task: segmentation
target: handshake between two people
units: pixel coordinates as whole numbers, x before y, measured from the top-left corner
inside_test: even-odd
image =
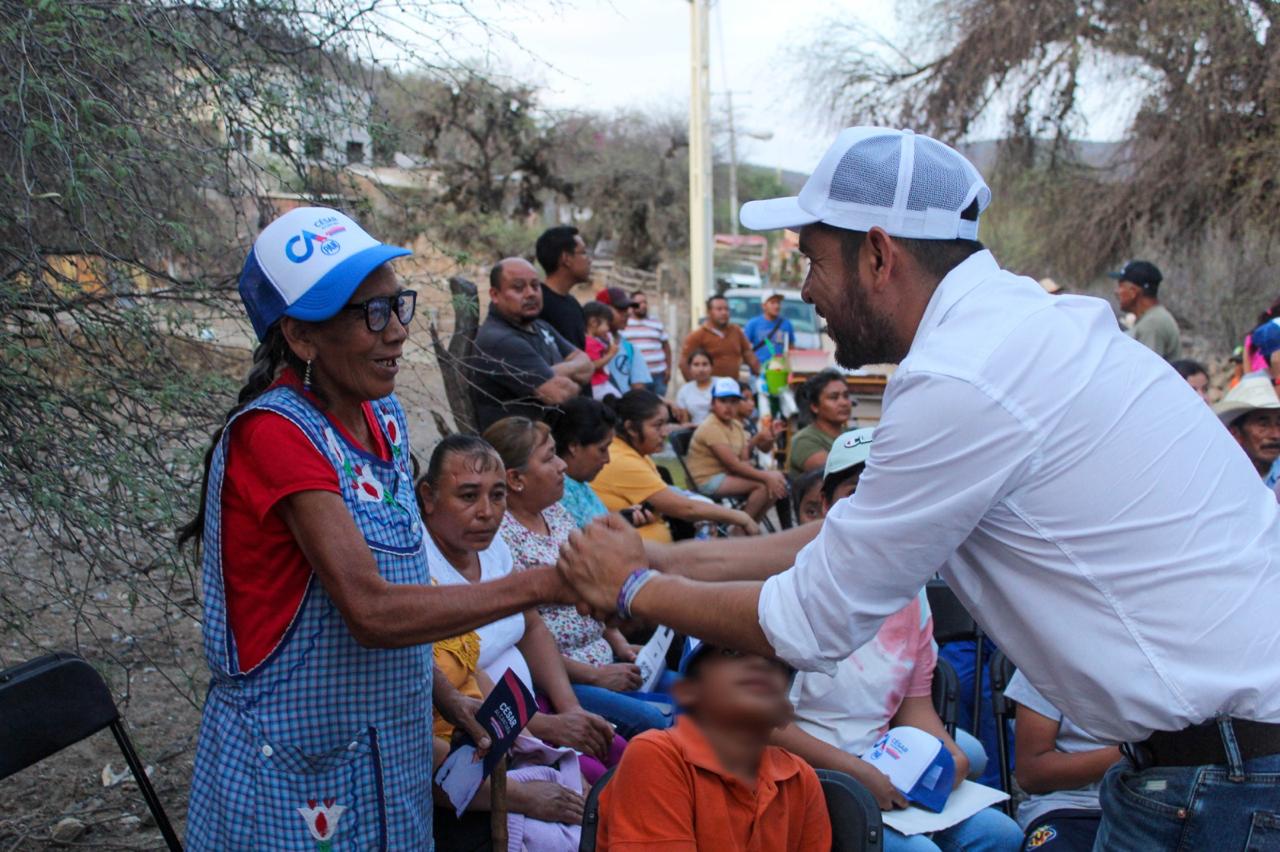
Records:
[[[566,543],[562,545],[556,567],[561,579],[563,596],[561,602],[576,606],[579,612],[608,624],[618,622],[619,593],[627,579],[637,569],[660,566],[651,565],[643,540],[632,525],[619,514],[600,516],[585,528],[573,532]]]

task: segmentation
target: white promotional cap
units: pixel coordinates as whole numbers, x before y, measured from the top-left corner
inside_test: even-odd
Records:
[[[940,739],[922,730],[907,726],[898,726],[887,731],[862,758],[885,774],[894,785],[908,800],[937,813],[944,809],[954,784],[955,770],[954,760]]]
[[[345,214],[329,208],[305,207],[292,210],[275,219],[259,234],[241,272],[238,289],[260,341],[270,326],[285,315],[305,320],[318,321],[330,318],[342,307],[369,273],[393,258],[411,254],[408,249],[379,242]]]
[[[963,155],[939,141],[904,130],[862,126],[843,129],[796,197],[751,201],[741,207],[740,222],[750,230],[793,229],[820,222],[841,229],[864,232],[879,226],[891,236],[910,239],[978,239],[978,216],[991,201],[991,192],[976,168]]]

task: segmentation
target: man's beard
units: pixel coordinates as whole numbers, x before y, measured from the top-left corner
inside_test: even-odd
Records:
[[[847,283],[841,304],[827,318],[827,332],[836,343],[835,361],[842,367],[856,369],[868,364],[897,363],[904,355],[888,320],[870,307],[860,284],[855,278]]]

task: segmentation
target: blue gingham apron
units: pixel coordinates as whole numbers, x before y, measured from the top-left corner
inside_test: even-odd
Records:
[[[230,429],[228,425],[211,461],[203,547],[204,647],[212,678],[200,728],[188,817],[187,846],[196,850],[418,850],[431,848],[431,645],[373,650],[359,646],[314,574],[284,638],[265,660],[248,672],[240,671],[234,638],[228,628],[222,574],[221,497]],[[429,584],[420,518],[413,493],[405,415],[393,395],[371,404],[393,454],[387,463],[350,444],[313,405],[292,388],[278,386],[242,411],[271,410],[293,421],[336,469],[344,500],[387,582]]]

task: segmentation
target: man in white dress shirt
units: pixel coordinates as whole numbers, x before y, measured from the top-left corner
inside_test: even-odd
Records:
[[[1212,412],[1162,359],[1118,330],[1106,302],[1079,296],[1050,297],[1035,281],[1004,271],[977,240],[978,219],[991,193],[972,164],[946,145],[908,132],[862,127],[843,130],[797,198],[747,203],[741,221],[752,229],[795,228],[811,267],[802,293],[824,315],[843,366],[896,361],[871,455],[857,492],[833,508],[815,538],[815,524],[758,540],[645,550],[631,529],[613,517],[572,539],[559,566],[590,608],[599,614],[615,611],[749,651],[775,654],[801,669],[828,671],[874,635],[882,619],[902,608],[937,570],[1045,698],[1096,738],[1127,745],[1128,755],[1103,783],[1100,849],[1244,848],[1249,833],[1280,830],[1280,656],[1280,508]]]

